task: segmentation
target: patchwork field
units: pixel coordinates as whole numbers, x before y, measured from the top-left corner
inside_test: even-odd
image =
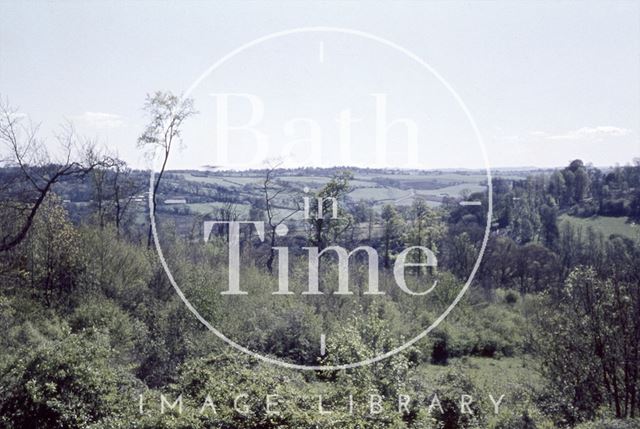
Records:
[[[487,175],[482,171],[415,171],[407,172],[395,170],[368,170],[352,169],[353,179],[349,182],[352,189],[348,196],[355,202],[364,200],[378,208],[385,204],[410,205],[417,198],[423,199],[431,206],[439,206],[444,198],[460,198],[471,193],[485,191]],[[213,196],[203,200],[198,190],[198,183],[219,192],[228,191],[237,202],[235,208],[241,212],[248,212],[252,201],[261,197],[264,173],[257,170],[243,173],[235,172],[182,171],[173,173],[174,189],[189,189],[189,183],[198,198],[193,198],[188,194],[179,195],[187,200],[187,204],[177,205],[181,210],[187,208],[194,213],[205,214],[220,206],[221,200]],[[291,170],[281,174],[275,173],[274,179],[289,190],[289,196],[278,200],[278,205],[283,209],[291,206],[291,194],[302,193],[305,188],[315,191],[325,185],[330,179],[332,174],[341,169],[317,169],[311,174],[298,173]],[[524,177],[528,172],[506,172],[493,172],[503,177]]]

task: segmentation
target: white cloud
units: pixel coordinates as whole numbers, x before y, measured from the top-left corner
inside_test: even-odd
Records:
[[[123,127],[125,123],[124,119],[119,115],[115,114],[100,112],[84,112],[83,114],[72,117],[73,120],[78,122],[80,125],[98,129],[107,129]]]
[[[618,137],[626,136],[631,134],[633,130],[612,126],[598,126],[594,127],[584,127],[561,134],[549,134],[538,131],[531,134],[533,135],[543,137],[550,140],[562,140],[573,141],[587,139],[596,139]]]
[[[14,113],[9,113],[9,117],[12,119],[16,119],[18,120],[23,119],[27,117],[26,113],[18,112],[12,112]]]

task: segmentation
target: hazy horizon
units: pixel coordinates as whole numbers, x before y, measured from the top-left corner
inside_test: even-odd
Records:
[[[303,166],[277,167],[278,170],[316,169],[321,170],[344,169],[357,169],[411,171],[427,171],[431,172],[446,171],[467,171],[472,172],[479,171],[486,172],[487,169],[483,167],[462,167],[458,168],[454,167],[436,168],[414,168],[389,166],[385,167],[371,167],[352,165],[335,165],[333,166]],[[264,171],[270,167],[266,166],[262,168],[230,169],[225,169],[224,167],[206,166],[199,166],[199,167],[167,169],[168,172],[185,171],[211,172],[211,173]],[[554,170],[566,168],[572,160],[568,160],[565,165],[543,167],[530,165],[489,167],[489,171],[517,171]],[[585,165],[602,170],[611,169],[628,165],[633,165],[637,157],[628,162],[614,165],[597,165],[592,163],[587,160],[581,159]]]

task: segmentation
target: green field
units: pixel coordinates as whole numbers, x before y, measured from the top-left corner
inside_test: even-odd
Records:
[[[453,369],[457,370],[466,375],[477,389],[475,401],[487,412],[487,427],[493,427],[505,414],[514,415],[521,415],[525,410],[530,415],[535,417],[541,428],[549,428],[554,426],[548,417],[544,416],[534,404],[534,398],[542,392],[544,383],[542,376],[539,372],[539,364],[532,356],[524,355],[519,357],[504,357],[499,359],[479,357],[466,357],[451,359],[448,366],[444,366],[424,364],[415,369],[415,376],[424,386],[438,386],[438,379]],[[491,395],[497,400],[500,396],[504,395],[499,415],[492,414],[493,407],[487,395]]]
[[[465,194],[485,191],[486,176],[482,172],[430,171],[410,173],[400,173],[396,171],[368,173],[357,169],[350,183],[352,189],[348,196],[354,201],[365,200],[372,200],[377,208],[390,202],[397,205],[410,205],[416,197],[426,199],[429,206],[438,206],[445,197],[458,198]],[[228,188],[249,199],[259,196],[264,177],[253,171],[247,175],[228,173],[179,172],[179,176],[188,182],[205,183]],[[315,173],[311,175],[274,175],[275,180],[285,184],[292,190],[302,191],[306,186],[316,191],[330,180],[330,174],[325,175]],[[196,212],[203,214],[210,211],[215,202],[211,203],[189,204],[189,208]],[[289,203],[284,200],[278,202],[286,207]]]
[[[227,207],[225,203],[217,202],[211,202],[209,203],[197,203],[181,204],[176,206],[181,208],[188,207],[192,212],[203,215],[212,213],[215,209]],[[243,215],[248,213],[250,208],[247,204],[234,204],[233,207],[238,213]]]
[[[603,233],[605,237],[609,237],[611,235],[618,235],[630,238],[636,240],[640,240],[640,226],[636,223],[631,222],[625,217],[616,217],[596,216],[588,218],[580,218],[564,214],[559,217],[559,225],[567,221],[576,227],[580,227],[584,233],[590,227]]]

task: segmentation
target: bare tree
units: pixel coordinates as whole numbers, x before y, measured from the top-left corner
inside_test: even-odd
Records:
[[[115,155],[99,155],[103,162],[99,167],[93,169],[91,175],[93,191],[93,197],[92,204],[95,208],[98,224],[101,230],[111,221],[114,225],[119,239],[122,228],[122,223],[129,207],[134,198],[142,192],[147,186],[144,180],[136,180],[135,174],[125,161]]]
[[[192,99],[181,99],[169,92],[158,91],[152,95],[147,95],[144,107],[149,116],[150,120],[143,133],[138,139],[138,146],[143,147],[151,147],[160,151],[162,156],[162,164],[152,189],[152,216],[155,216],[157,204],[156,197],[173,145],[181,140],[181,126],[187,118],[197,113],[194,109]],[[152,231],[150,224],[148,235],[148,246],[151,247]]]
[[[129,207],[131,203],[138,194],[144,190],[145,184],[135,180],[132,169],[122,160],[116,158],[113,167],[113,183],[114,217],[117,237],[119,238],[121,233],[122,223]]]
[[[60,155],[56,160],[50,156],[43,141],[38,138],[38,127],[30,123],[26,125],[22,115],[6,101],[0,99],[0,148],[2,155],[0,162],[4,168],[0,188],[0,209],[4,223],[0,237],[0,252],[8,251],[22,242],[26,237],[38,211],[56,183],[67,178],[84,176],[100,165],[105,163],[96,153],[93,143],[79,139],[70,123],[66,124],[56,138],[60,148]]]

